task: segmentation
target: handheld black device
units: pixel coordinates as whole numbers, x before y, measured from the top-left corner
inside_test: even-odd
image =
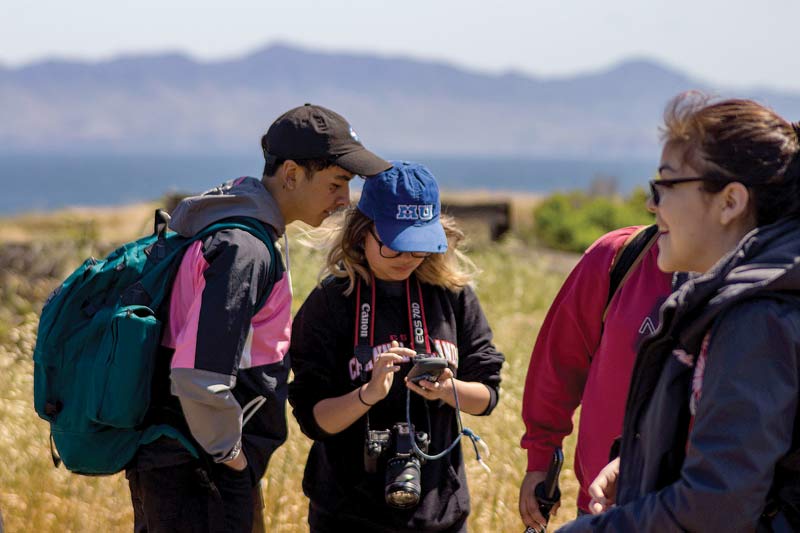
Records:
[[[547,473],[545,480],[537,485],[534,492],[539,505],[540,512],[545,519],[549,521],[549,515],[553,506],[560,501],[561,493],[558,484],[558,480],[563,464],[564,457],[562,449],[558,446],[554,451]],[[530,526],[526,528],[524,533],[545,533],[545,527],[538,531]]]
[[[418,383],[422,380],[426,380],[432,382],[436,382],[447,366],[447,362],[444,358],[427,355],[417,355],[414,359],[414,365],[407,375],[408,380],[414,383]]]

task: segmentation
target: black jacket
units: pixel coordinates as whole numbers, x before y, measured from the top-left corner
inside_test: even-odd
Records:
[[[275,250],[274,262],[264,243],[246,231],[232,228],[214,233],[195,245],[184,255],[170,293],[169,314],[153,380],[153,395],[147,422],[151,424],[169,423],[191,439],[205,460],[220,461],[241,444],[247,459],[251,482],[255,485],[265,473],[271,455],[287,437],[286,403],[289,362],[284,356],[287,350],[291,317],[291,287],[279,250]],[[184,236],[194,235],[212,223],[234,217],[246,217],[258,219],[275,242],[285,231],[284,220],[276,202],[258,179],[244,177],[232,180],[201,195],[185,198],[173,211],[170,228]],[[183,447],[164,439],[142,447],[130,468],[143,470],[186,463],[194,457]],[[266,400],[247,424],[243,426],[244,409],[259,397]],[[255,307],[266,294],[267,298],[259,310]]]
[[[785,220],[751,231],[732,252],[719,261],[710,271],[685,283],[661,308],[661,327],[640,349],[629,392],[622,438],[620,474],[617,490],[617,506],[599,516],[576,521],[559,531],[752,531],[758,528],[781,530],[788,526],[783,515],[771,520],[761,517],[768,503],[785,485],[795,483],[797,475],[776,475],[777,463],[800,444],[797,406],[800,389],[800,287],[800,220]]]
[[[302,431],[314,441],[307,462],[303,482],[304,492],[321,512],[358,522],[360,531],[439,531],[465,520],[469,512],[469,499],[461,447],[457,446],[448,456],[422,465],[422,494],[420,504],[412,510],[396,510],[384,504],[384,460],[375,474],[366,474],[364,467],[365,416],[340,433],[330,436],[317,425],[311,410],[318,401],[348,393],[362,384],[354,349],[356,295],[343,296],[348,280],[329,278],[311,293],[294,320],[290,350],[294,380],[289,387],[289,400]],[[456,372],[457,379],[484,383],[491,391],[491,402],[484,415],[496,406],[503,357],[492,344],[492,334],[472,288],[457,293],[422,283],[423,303],[429,336],[439,355],[445,355],[458,366]],[[385,351],[394,338],[409,347],[408,307],[403,284],[377,281],[373,354]],[[430,454],[441,452],[458,434],[454,409],[441,401],[429,402],[412,393],[411,419],[417,429],[431,433]],[[406,388],[403,380],[411,365],[402,363],[402,370],[395,375],[389,395],[368,412],[370,429],[389,429],[394,423],[405,421]]]

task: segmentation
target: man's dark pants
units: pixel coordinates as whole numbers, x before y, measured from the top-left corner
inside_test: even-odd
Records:
[[[195,460],[181,464],[148,468],[129,469],[127,473],[134,511],[134,532],[139,533],[186,533],[251,532],[253,525],[253,489],[248,471],[238,472],[225,465]]]

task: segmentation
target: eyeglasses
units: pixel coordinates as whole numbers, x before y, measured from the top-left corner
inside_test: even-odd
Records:
[[[408,252],[404,252],[396,251],[390,248],[381,241],[374,229],[370,229],[371,234],[379,246],[379,252],[382,257],[391,259],[396,258],[405,253],[410,253],[413,258],[426,258],[433,254],[430,252],[420,252],[416,251]]]
[[[658,178],[649,180],[650,193],[652,201],[655,206],[658,206],[660,202],[660,194],[658,188],[659,186],[670,187],[676,184],[700,181],[730,181],[725,178],[718,176],[694,176],[690,177],[683,177],[667,179],[668,178]]]

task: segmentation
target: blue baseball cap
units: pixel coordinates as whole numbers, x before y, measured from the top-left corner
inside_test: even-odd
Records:
[[[392,167],[365,180],[357,208],[375,223],[377,233],[385,245],[398,252],[422,252],[445,253],[448,246],[446,236],[440,220],[441,209],[438,186],[434,177],[427,168],[420,164],[406,161],[391,161]]]

